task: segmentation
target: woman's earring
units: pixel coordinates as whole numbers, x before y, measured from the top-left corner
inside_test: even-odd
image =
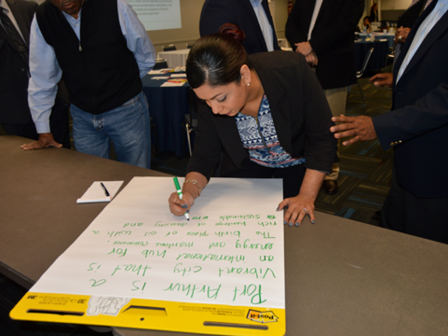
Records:
[[[249,87],[250,85],[250,83],[245,84]]]

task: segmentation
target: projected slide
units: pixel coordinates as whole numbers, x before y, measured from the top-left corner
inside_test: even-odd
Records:
[[[156,30],[172,29],[181,28],[180,4],[179,0],[127,0],[127,1],[137,13],[138,17],[143,24],[147,31]]]

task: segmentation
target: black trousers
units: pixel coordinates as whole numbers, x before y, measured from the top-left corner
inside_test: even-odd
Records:
[[[64,101],[58,97],[56,97],[55,104],[52,110],[50,118],[50,128],[54,138],[57,142],[62,144],[64,148],[70,149],[69,113],[68,107]],[[30,118],[27,123],[21,124],[2,123],[2,125],[7,134],[20,136],[34,140],[37,140],[39,136],[36,130],[34,123],[30,115]]]
[[[232,177],[255,178],[283,178],[283,197],[286,198],[297,196],[299,193],[305,173],[306,169],[303,165],[297,165],[285,168],[271,168],[259,165],[249,160],[246,160],[243,165],[243,169],[225,173],[220,177]]]
[[[387,228],[397,231],[444,243],[448,243],[448,198],[432,199],[426,199],[418,198],[402,188],[398,182],[395,169],[392,170],[392,185],[381,212],[381,226]]]

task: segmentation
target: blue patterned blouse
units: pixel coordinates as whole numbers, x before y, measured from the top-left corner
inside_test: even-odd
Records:
[[[249,151],[250,159],[254,162],[263,166],[274,168],[283,168],[305,163],[306,158],[292,158],[290,154],[285,151],[280,144],[277,136],[277,132],[273,121],[269,104],[267,97],[264,94],[258,113],[258,117],[256,118],[239,113],[235,117],[240,137],[242,141],[243,147]]]

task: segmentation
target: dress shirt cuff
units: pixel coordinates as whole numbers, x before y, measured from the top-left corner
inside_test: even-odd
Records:
[[[35,122],[35,124],[36,130],[38,134],[46,133],[50,133],[50,126],[49,121],[42,121],[40,122]]]

